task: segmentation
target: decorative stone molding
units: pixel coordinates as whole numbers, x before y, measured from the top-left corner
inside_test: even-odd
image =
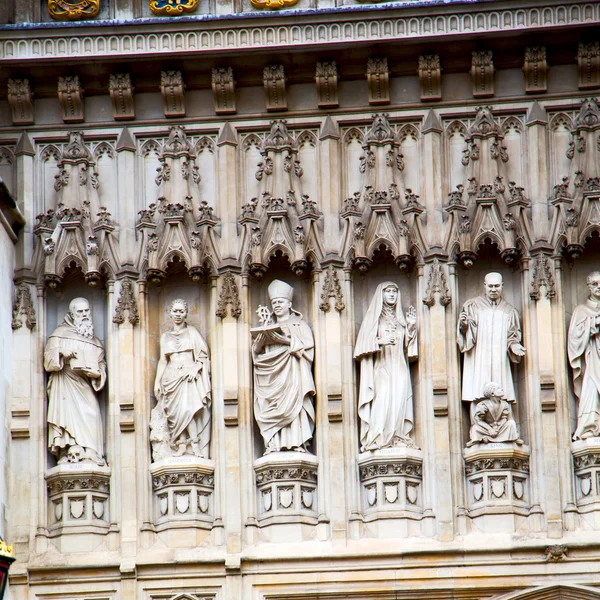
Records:
[[[368,58],[367,71],[366,75],[368,84],[369,100],[369,105],[378,105],[389,104],[390,100],[389,85],[389,73],[387,58]]]
[[[185,86],[181,71],[161,71],[161,83],[160,88],[163,99],[164,111],[165,117],[170,118],[184,117],[186,113],[184,96]]]
[[[136,269],[155,284],[166,278],[168,266],[175,261],[182,262],[193,281],[200,282],[208,271],[216,272],[220,261],[215,229],[217,222],[213,209],[206,201],[201,199],[199,185],[201,177],[196,161],[197,156],[183,127],[173,126],[159,156],[160,166],[155,181],[158,188],[158,202],[139,212],[137,228],[142,237],[141,250]]]
[[[596,437],[572,442],[571,446],[573,456],[575,476],[575,498],[579,512],[585,515],[587,522],[591,524],[594,529],[600,528],[599,512],[600,508],[600,438]]]
[[[74,123],[84,121],[84,103],[83,99],[84,91],[79,81],[78,76],[67,76],[63,77],[59,77],[58,84],[58,97],[62,112],[62,118],[65,123]]]
[[[531,283],[530,298],[536,301],[540,299],[540,289],[544,286],[546,298],[550,299],[555,298],[556,292],[555,281],[551,261],[549,257],[543,253],[539,253],[535,258]]]
[[[99,181],[91,151],[87,146],[81,132],[72,132],[58,162],[59,171],[55,176],[55,189],[59,198],[56,208],[48,208],[46,212],[36,216],[37,223],[33,228],[39,242],[35,257],[36,269],[47,286],[54,288],[59,287],[66,272],[73,265],[81,269],[88,284],[93,287],[98,286],[103,277],[109,278],[114,276],[120,266],[116,228],[107,209],[99,204],[98,191]]]
[[[184,456],[165,459],[154,463],[149,467],[152,480],[154,522],[157,532],[174,527],[192,527],[204,529],[211,529],[214,521],[214,461],[197,457]]]
[[[435,258],[432,263],[429,275],[427,287],[423,303],[430,307],[432,307],[435,303],[435,294],[439,294],[439,303],[443,306],[448,306],[451,302],[451,296],[447,284],[446,277],[442,268],[442,266],[437,258]]]
[[[317,521],[317,478],[318,458],[313,455],[304,453],[283,451],[271,453],[256,460],[254,464],[258,497],[259,514],[258,522],[261,527],[279,523],[297,522],[311,525],[315,525]]]
[[[33,93],[28,79],[8,79],[8,100],[11,110],[12,119],[13,125],[29,125],[34,123]]]
[[[525,78],[525,92],[529,94],[544,93],[547,91],[547,79],[549,68],[546,58],[546,49],[543,45],[538,47],[526,47],[525,52],[523,70]]]
[[[113,118],[116,120],[129,120],[135,118],[135,108],[133,95],[134,89],[131,81],[130,74],[111,74],[109,80],[109,84],[108,88],[113,108]]]
[[[74,21],[94,18],[99,14],[100,8],[101,0],[48,0],[48,12],[53,19],[62,21],[66,20],[70,21]]]
[[[139,322],[139,317],[133,282],[130,278],[125,278],[121,280],[120,289],[114,315],[112,319],[114,323],[121,324],[125,322],[125,313],[128,312],[128,320],[133,326]]]
[[[404,447],[371,451],[359,454],[358,461],[363,512],[363,520],[368,523],[382,519],[387,521],[379,529],[384,538],[393,535],[404,537],[419,532],[407,521],[419,521],[423,514],[422,481],[422,453],[420,449]],[[394,524],[386,520],[391,519],[400,521]]]
[[[170,0],[150,0],[150,9],[152,13],[157,15],[176,16],[183,15],[181,14],[195,12],[199,4],[199,0],[178,0],[174,3]]]
[[[335,308],[338,312],[342,312],[345,308],[345,305],[343,301],[343,293],[336,269],[330,265],[325,272],[325,278],[322,290],[321,297],[320,309],[325,312],[330,311],[330,299],[335,298]]]
[[[109,509],[110,477],[110,469],[106,466],[101,467],[91,462],[74,462],[56,466],[48,471],[45,478],[48,492],[48,529],[51,536],[77,533],[82,534],[98,533],[103,534],[107,533],[110,524]]]
[[[288,8],[297,4],[299,0],[249,0],[254,8],[263,9],[279,10],[281,9]]]
[[[316,67],[315,77],[317,92],[317,100],[319,108],[334,108],[339,106],[338,89],[338,77],[337,64],[334,60],[330,62],[317,62]]]
[[[600,88],[600,42],[596,41],[588,44],[579,42],[577,57],[579,77],[578,84],[580,90]]]
[[[233,70],[231,66],[225,67],[213,68],[211,78],[216,114],[232,114],[236,112],[235,83]]]
[[[493,62],[493,55],[492,51],[474,51],[472,54],[472,63],[470,72],[472,77],[473,95],[476,98],[484,98],[494,96],[494,76],[495,70]]]
[[[200,31],[194,23],[180,23],[176,32],[172,30],[172,24],[157,25],[148,33],[121,33],[111,31],[109,35],[73,30],[62,36],[31,35],[26,38],[0,40],[0,60],[17,63],[30,57],[61,60],[65,58],[64,47],[70,48],[71,55],[76,55],[82,59],[118,57],[122,60],[157,54],[157,35],[160,36],[161,54],[166,55],[178,53],[211,53],[216,49],[233,51],[259,47],[279,48],[301,45],[306,48],[321,46],[325,41],[333,47],[357,40],[365,43],[384,42],[390,39],[417,40],[434,36],[446,37],[473,33],[475,22],[479,33],[521,32],[528,28],[535,28],[542,33],[553,28],[600,21],[600,4],[593,2],[582,3],[571,1],[544,7],[544,19],[540,18],[540,6],[519,6],[518,10],[495,11],[484,5],[454,5],[451,13],[438,15],[433,19],[428,5],[409,16],[391,16],[383,20],[378,13],[371,18],[344,18],[338,14],[331,23],[302,23],[297,21],[277,25],[276,32],[277,45],[273,43],[273,24],[269,21],[251,26],[224,26],[223,21],[207,22]]]
[[[18,285],[16,292],[16,299],[13,307],[12,320],[12,329],[15,330],[21,328],[24,323],[29,330],[32,330],[36,324],[36,315],[29,287],[25,282]]]
[[[293,272],[303,276],[309,269],[311,264],[318,265],[322,257],[321,233],[317,225],[321,217],[315,202],[306,194],[301,194],[304,171],[298,156],[298,144],[287,128],[286,121],[278,120],[271,122],[271,130],[264,140],[260,151],[262,158],[254,177],[260,182],[261,200],[253,198],[243,206],[239,222],[245,229],[242,257],[243,269],[260,279],[268,268],[269,261],[278,252],[289,258]]]
[[[490,533],[497,527],[501,531],[507,524],[503,516],[507,516],[512,528],[514,527],[513,515],[525,516],[529,515],[529,462],[530,452],[527,446],[514,443],[498,443],[480,444],[464,450],[465,470],[467,481],[467,496],[469,515],[478,521],[480,530]]]
[[[347,233],[342,253],[346,264],[364,272],[372,265],[374,254],[383,246],[390,251],[397,265],[405,272],[410,272],[414,266],[413,247],[418,246],[424,254],[427,247],[421,230],[420,217],[424,210],[417,195],[405,186],[403,172],[405,167],[398,137],[384,114],[376,114],[362,144],[363,154],[360,158],[359,170],[362,175],[361,189],[345,200],[341,216],[347,223]]]
[[[279,64],[273,64],[264,68],[263,73],[263,83],[266,94],[266,110],[271,112],[276,111],[283,111],[287,110],[286,85],[286,79],[283,65]]]
[[[419,55],[418,71],[420,86],[420,97],[422,101],[436,101],[441,100],[442,96],[441,87],[441,66],[438,53],[430,55]]]
[[[228,311],[232,318],[239,318],[241,314],[241,304],[238,289],[235,278],[232,272],[228,271],[223,274],[222,278],[222,282],[217,305],[216,317],[223,318],[227,317]]]

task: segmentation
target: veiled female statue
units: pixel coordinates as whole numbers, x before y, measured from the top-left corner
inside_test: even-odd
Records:
[[[252,353],[254,365],[254,403],[255,417],[264,440],[265,454],[286,450],[305,452],[314,432],[315,416],[313,401],[315,386],[312,374],[312,363],[314,359],[314,341],[311,329],[303,319],[301,314],[292,308],[293,288],[283,281],[275,280],[269,286],[268,291],[276,323],[271,323],[270,312],[261,326],[252,330],[254,338]]]
[[[384,282],[378,286],[361,326],[355,349],[355,359],[360,360],[360,378],[358,412],[361,423],[361,452],[399,446],[415,446],[409,437],[414,423],[412,391],[409,362],[417,358],[418,348],[415,308],[411,306],[405,316],[402,312],[401,297],[398,286],[392,282]]]
[[[209,457],[211,402],[210,364],[207,344],[196,328],[187,324],[188,305],[183,299],[176,299],[170,305],[169,314],[173,324],[172,329],[162,334],[160,341],[160,358],[157,368],[154,391],[158,402],[151,419],[153,451],[155,459],[191,454],[205,458]],[[166,418],[166,427],[162,415],[163,411]]]

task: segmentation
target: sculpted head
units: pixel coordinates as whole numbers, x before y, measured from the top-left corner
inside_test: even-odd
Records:
[[[384,303],[390,306],[395,306],[397,302],[399,293],[398,288],[395,284],[391,284],[386,286],[383,290],[383,299]]]
[[[268,291],[271,302],[272,309],[277,318],[285,317],[289,316],[292,306],[293,288],[283,281],[275,280],[268,286]]]
[[[69,314],[78,333],[85,337],[93,337],[94,333],[93,324],[91,317],[91,312],[89,303],[87,299],[79,297],[72,300],[69,305]]]
[[[504,398],[504,391],[498,383],[494,382],[487,382],[483,387],[483,393],[485,398]]]
[[[495,272],[491,272],[486,275],[484,281],[484,286],[486,297],[490,300],[497,300],[502,297],[503,281],[502,274]]]
[[[600,271],[594,271],[587,276],[587,285],[590,292],[590,297],[596,301],[600,301]]]
[[[169,306],[169,315],[173,322],[178,325],[184,323],[187,317],[188,311],[188,304],[184,299],[178,298],[172,301]]]

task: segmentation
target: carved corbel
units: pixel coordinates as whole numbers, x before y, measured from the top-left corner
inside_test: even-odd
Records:
[[[600,43],[596,41],[591,43],[579,43],[577,56],[579,80],[578,81],[578,87],[583,90],[588,89],[592,89],[600,87]]]
[[[339,106],[338,89],[338,74],[336,61],[330,62],[317,62],[315,75],[318,103],[318,108],[334,108]]]
[[[59,77],[58,84],[58,97],[62,112],[62,118],[65,123],[74,123],[84,121],[84,103],[83,99],[84,91],[80,83],[78,76],[67,76],[63,77]]]
[[[184,96],[185,86],[181,71],[161,71],[161,83],[160,88],[163,99],[164,111],[165,117],[170,118],[184,117],[186,113],[185,106],[185,100]]]
[[[133,95],[134,89],[129,74],[119,74],[113,75],[111,74],[109,80],[109,92],[113,108],[113,118],[116,120],[127,120],[135,118],[135,108]]]
[[[367,78],[369,94],[369,105],[381,105],[390,103],[389,76],[388,62],[386,57],[381,58],[369,58],[367,65]]]
[[[492,51],[474,51],[472,54],[472,63],[470,72],[472,79],[473,96],[476,98],[494,97],[494,76],[495,70],[493,62],[493,55]]]
[[[547,78],[549,67],[546,58],[546,48],[543,46],[539,47],[526,47],[523,69],[525,77],[525,90],[527,94],[544,93],[547,91]]]
[[[216,114],[231,114],[236,112],[235,83],[233,69],[229,67],[212,68],[212,87]]]
[[[48,0],[48,12],[53,19],[63,21],[74,21],[93,18],[99,14],[101,0]]]
[[[436,101],[441,100],[442,96],[441,89],[441,68],[439,55],[435,54],[433,55],[423,55],[419,56],[418,72],[421,92],[420,96],[422,101]]]
[[[32,330],[36,324],[36,315],[29,287],[26,283],[22,283],[17,287],[16,298],[13,308],[12,319],[12,329],[15,330],[21,328],[24,323],[29,330]]]
[[[241,313],[241,305],[238,288],[233,273],[226,271],[222,278],[222,283],[218,299],[216,314],[217,317],[222,318],[226,318],[229,314],[236,319],[240,317]]]
[[[199,4],[199,0],[178,0],[174,3],[173,0],[150,0],[150,9],[152,13],[157,15],[176,16],[182,15],[184,13],[188,13],[195,12]]]
[[[34,123],[33,96],[29,80],[25,79],[8,79],[8,100],[11,110],[13,125],[29,125]]]
[[[120,290],[112,322],[120,325],[125,322],[125,313],[128,313],[127,319],[133,326],[139,322],[139,316],[133,282],[130,278],[124,278],[121,282]]]
[[[282,64],[277,65],[273,64],[264,68],[263,73],[263,83],[266,94],[266,110],[271,112],[274,111],[283,111],[287,110],[286,85],[286,81],[284,68]]]

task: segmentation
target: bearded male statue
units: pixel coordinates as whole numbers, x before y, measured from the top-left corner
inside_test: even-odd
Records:
[[[106,384],[106,366],[104,349],[99,339],[95,337],[89,302],[84,298],[74,298],[63,321],[49,337],[44,354],[44,368],[50,375],[48,385],[48,422],[49,430],[48,443],[50,450],[58,459],[58,463],[88,461],[103,466],[105,462],[103,455],[103,431],[97,394]]]

